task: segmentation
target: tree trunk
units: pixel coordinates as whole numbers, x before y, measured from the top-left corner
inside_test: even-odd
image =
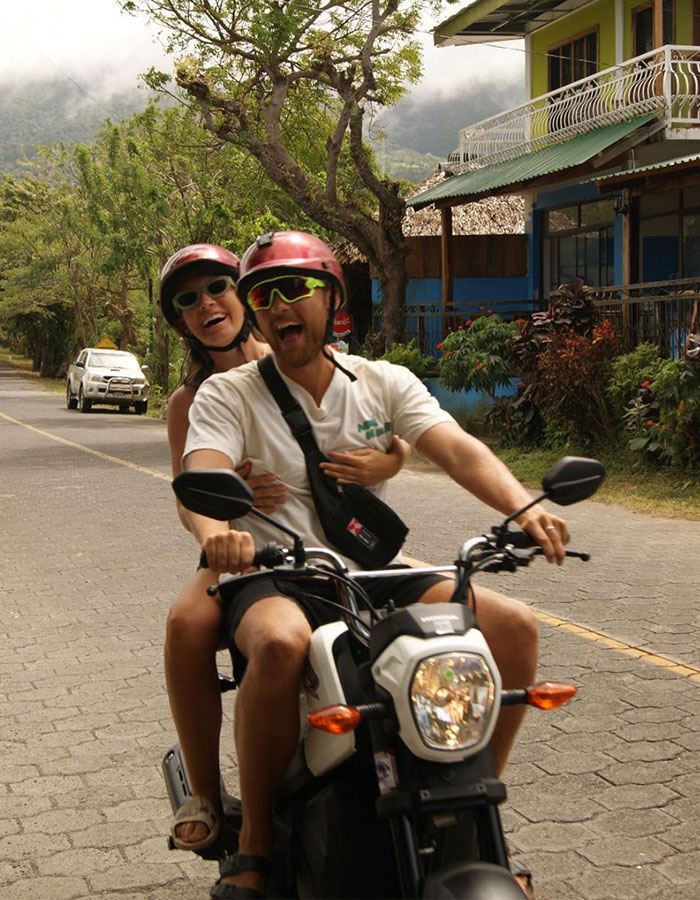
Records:
[[[169,328],[163,319],[162,315],[158,314],[155,321],[155,370],[154,375],[155,381],[162,389],[166,397],[169,392]]]
[[[408,281],[405,262],[406,252],[401,252],[395,247],[388,247],[383,250],[378,248],[378,257],[377,272],[381,294],[383,299],[383,315],[382,319],[385,344],[387,349],[396,342],[404,339],[403,327],[405,298]]]

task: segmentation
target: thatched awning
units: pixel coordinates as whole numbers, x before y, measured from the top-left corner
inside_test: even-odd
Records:
[[[452,233],[456,235],[523,234],[525,229],[525,205],[523,197],[519,195],[508,195],[485,198],[481,200],[452,208]],[[441,212],[432,205],[417,211],[409,207],[405,215],[403,225],[404,234],[408,237],[429,236],[438,236],[441,232]],[[332,243],[332,247],[341,264],[349,264],[365,261],[364,255],[347,238],[340,238]],[[425,180],[417,187],[411,196],[422,192],[440,183],[446,177],[441,173],[436,173]]]

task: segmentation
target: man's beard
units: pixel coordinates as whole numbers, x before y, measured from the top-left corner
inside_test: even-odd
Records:
[[[324,321],[323,326],[317,323],[307,323],[303,326],[302,339],[296,346],[288,347],[278,337],[275,330],[274,339],[270,342],[277,358],[282,365],[290,369],[304,368],[313,362],[321,353],[326,341],[326,330]]]

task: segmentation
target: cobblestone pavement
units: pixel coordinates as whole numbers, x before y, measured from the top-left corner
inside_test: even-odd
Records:
[[[85,898],[175,900],[205,897],[215,874],[212,865],[166,848],[169,809],[158,763],[174,739],[164,688],[161,657],[164,621],[171,598],[195,564],[195,547],[178,523],[168,484],[168,459],[164,424],[107,410],[84,415],[67,411],[60,397],[42,392],[12,372],[0,369],[0,818],[0,898],[4,900]],[[534,869],[539,900],[570,898],[686,898],[699,896],[700,858],[700,649],[695,639],[700,621],[689,571],[700,544],[700,524],[652,518],[590,501],[565,511],[573,532],[572,546],[591,551],[594,560],[554,569],[543,563],[488,583],[531,603],[541,618],[541,677],[571,679],[579,688],[579,696],[563,710],[530,713],[506,774],[510,797],[503,814],[513,850]],[[410,465],[393,483],[393,502],[413,527],[407,550],[432,562],[451,561],[461,541],[493,523],[493,516],[431,469],[418,463]],[[223,752],[231,760],[231,736],[226,727]],[[235,769],[228,767],[227,780],[235,786]]]

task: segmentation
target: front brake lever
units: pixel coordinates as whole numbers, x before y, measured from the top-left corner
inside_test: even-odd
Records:
[[[583,561],[589,561],[591,557],[590,553],[571,550],[565,550],[565,557],[577,558]],[[532,556],[537,555],[543,555],[543,551],[539,546],[530,551]],[[514,552],[520,552],[519,550]]]

